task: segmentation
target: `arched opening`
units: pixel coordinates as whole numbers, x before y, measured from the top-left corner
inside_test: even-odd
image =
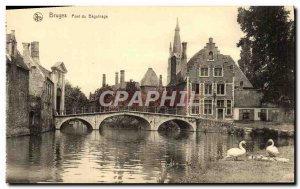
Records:
[[[163,123],[158,127],[158,131],[162,132],[166,131],[171,132],[169,131],[173,132],[172,131],[176,132],[181,131],[192,131],[194,130],[192,126],[187,122],[179,119],[172,119],[174,120],[170,120]]]
[[[61,115],[61,109],[60,105],[61,101],[61,89],[57,89],[56,102],[56,110],[58,115]]]
[[[72,134],[80,135],[85,134],[92,132],[93,129],[92,125],[88,122],[82,119],[77,118],[73,118],[66,121],[61,125],[60,129],[63,133]]]
[[[214,59],[213,56],[213,52],[211,50],[209,53],[209,60],[213,60]]]
[[[138,116],[128,115],[114,115],[112,116],[107,118],[102,121],[99,126],[99,130],[106,129],[117,129],[136,130],[150,130],[150,124],[147,120],[143,118]]]

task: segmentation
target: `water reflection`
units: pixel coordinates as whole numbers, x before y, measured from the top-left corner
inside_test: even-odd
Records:
[[[66,128],[61,131],[51,132],[45,133],[39,136],[7,138],[7,182],[34,182],[86,182],[95,183],[99,182],[120,183],[126,183],[167,182],[177,177],[181,177],[191,172],[191,166],[198,166],[200,170],[209,168],[210,162],[223,158],[228,148],[236,147],[240,140],[245,140],[253,146],[252,152],[265,147],[267,138],[263,135],[253,136],[247,135],[243,137],[218,133],[180,132],[181,131],[161,132],[134,130],[115,130],[107,129],[99,131],[91,131],[80,128]],[[273,138],[276,144],[280,146],[293,145],[293,139],[277,138]]]

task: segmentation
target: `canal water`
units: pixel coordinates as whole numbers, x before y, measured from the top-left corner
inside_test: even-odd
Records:
[[[58,182],[73,183],[146,183],[169,182],[176,178],[183,177],[191,172],[191,166],[196,166],[200,169],[205,169],[209,168],[210,164],[223,158],[229,148],[236,147],[241,140],[246,140],[250,145],[249,149],[251,154],[260,149],[265,149],[267,140],[271,136],[262,135],[254,137],[249,135],[243,136],[239,136],[217,133],[187,132],[174,131],[164,132],[135,130],[113,129],[108,129],[89,131],[85,128],[68,128],[58,131],[45,133],[39,136],[27,136],[7,138],[7,182],[14,183]],[[276,145],[281,146],[294,145],[294,140],[286,138],[273,138]]]

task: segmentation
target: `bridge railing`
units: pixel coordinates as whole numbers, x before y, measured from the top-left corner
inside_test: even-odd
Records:
[[[155,113],[165,114],[182,115],[186,115],[186,108],[184,107],[171,107],[173,108],[162,106],[164,107],[158,107],[150,106],[146,107],[136,106],[138,107],[130,106],[119,106],[117,107],[90,107],[74,108],[70,110],[67,109],[64,113],[63,115],[71,115],[82,114],[101,113],[115,112],[128,111],[142,112]]]

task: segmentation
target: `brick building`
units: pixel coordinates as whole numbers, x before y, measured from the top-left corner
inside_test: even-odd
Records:
[[[221,54],[211,37],[206,45],[206,46],[194,55],[187,64],[187,71],[191,85],[190,89],[195,92],[196,96],[193,105],[192,105],[190,114],[194,114],[209,118],[226,119],[233,119],[233,110],[235,102],[234,100],[235,92],[235,88],[241,88],[245,89],[254,87],[252,85],[230,56]]]
[[[29,97],[29,70],[28,66],[24,63],[23,59],[20,53],[17,49],[17,43],[14,30],[10,32],[12,33],[6,35],[6,101],[7,105],[6,112],[6,133],[8,137],[12,136],[21,135],[27,135],[30,133],[29,124],[29,109],[28,105]]]
[[[176,90],[182,90],[189,91],[190,95],[192,90],[195,94],[194,100],[191,105],[182,110],[187,114],[207,118],[218,119],[241,120],[276,120],[279,113],[279,109],[273,105],[261,103],[262,95],[261,91],[252,88],[254,87],[239,67],[230,56],[221,54],[218,48],[211,37],[203,49],[199,50],[188,62],[186,53],[187,47],[187,42],[181,43],[180,38],[178,20],[177,23],[174,38],[173,49],[170,45],[168,64],[168,82],[167,89]]]

